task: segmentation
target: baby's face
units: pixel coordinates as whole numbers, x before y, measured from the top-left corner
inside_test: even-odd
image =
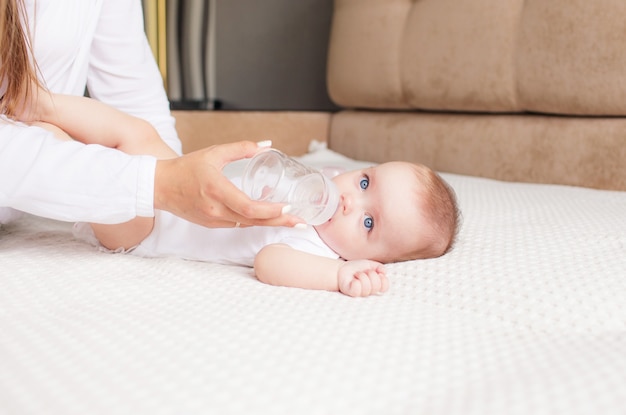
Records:
[[[339,206],[333,217],[327,223],[314,227],[326,244],[346,260],[359,259],[370,259],[385,263],[397,258],[399,252],[406,252],[409,246],[412,250],[425,246],[429,243],[428,233],[430,228],[421,214],[421,201],[418,195],[425,192],[411,165],[403,162],[390,162],[365,169],[343,173],[333,179],[341,194]]]

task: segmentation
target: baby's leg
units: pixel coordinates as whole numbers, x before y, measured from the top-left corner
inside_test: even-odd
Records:
[[[107,225],[91,223],[90,225],[96,237],[102,246],[112,250],[116,250],[120,248],[127,250],[136,246],[144,240],[152,231],[154,224],[154,217],[136,217],[128,222],[112,225]]]

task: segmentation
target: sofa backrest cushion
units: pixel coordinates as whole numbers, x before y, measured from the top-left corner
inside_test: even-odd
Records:
[[[626,0],[616,0],[335,0],[327,74],[329,94],[335,103],[343,107],[381,109],[417,109],[443,111],[498,112],[532,112],[577,115],[626,115]]]

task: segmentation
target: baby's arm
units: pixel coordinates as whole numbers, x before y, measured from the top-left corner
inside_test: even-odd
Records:
[[[357,297],[386,292],[389,286],[383,265],[377,261],[363,260],[346,261],[318,256],[294,249],[284,244],[272,244],[263,248],[256,256],[254,266],[256,276],[262,282],[274,285],[333,291],[339,291],[347,295]]]
[[[129,154],[145,154],[152,155],[158,158],[170,158],[178,156],[159,136],[157,132],[150,123],[137,117],[132,116],[91,98],[58,94],[52,94],[39,89],[37,99],[36,120],[52,124],[62,129],[74,139],[87,144],[98,144],[108,147],[118,149]]]

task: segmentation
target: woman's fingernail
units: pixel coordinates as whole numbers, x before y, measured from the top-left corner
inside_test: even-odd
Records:
[[[292,206],[290,205],[285,205],[281,210],[281,214],[285,214],[289,213],[292,209]]]
[[[271,147],[272,145],[272,141],[270,140],[265,140],[257,142],[257,147],[262,148]]]
[[[294,225],[294,228],[297,229],[307,229],[308,225],[304,223],[298,223]]]

